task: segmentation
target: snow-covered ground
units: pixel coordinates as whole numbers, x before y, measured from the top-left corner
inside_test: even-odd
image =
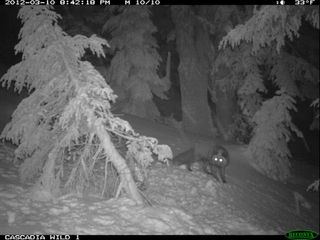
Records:
[[[0,234],[31,234],[35,233],[42,234],[182,234],[279,234],[283,235],[290,230],[299,229],[306,229],[319,232],[319,192],[306,192],[306,188],[314,179],[319,178],[319,172],[315,166],[299,161],[293,163],[295,176],[286,184],[280,183],[267,178],[250,166],[249,161],[245,156],[243,147],[235,145],[225,144],[231,156],[231,164],[226,170],[228,184],[221,184],[213,178],[196,169],[192,172],[176,167],[170,167],[160,164],[155,164],[152,169],[148,181],[147,190],[143,193],[153,205],[148,207],[135,206],[133,201],[123,196],[119,199],[111,199],[107,201],[94,196],[86,196],[82,198],[74,195],[67,195],[53,201],[34,201],[34,196],[41,193],[33,192],[30,184],[23,184],[19,181],[17,169],[10,162],[13,156],[13,151],[11,147],[0,146]],[[158,138],[161,143],[169,144],[175,153],[180,152],[188,148],[178,131],[166,126],[149,122],[145,120],[130,116],[124,116],[133,126],[141,134]],[[187,136],[192,141],[202,144],[211,144],[210,140]],[[299,200],[298,196],[302,196],[303,200]]]

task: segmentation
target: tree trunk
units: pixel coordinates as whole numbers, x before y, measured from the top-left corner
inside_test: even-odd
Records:
[[[121,188],[123,187],[131,198],[136,201],[137,204],[144,204],[143,198],[142,197],[137,188],[133,178],[131,174],[131,172],[126,163],[126,162],[116,149],[113,144],[108,133],[101,124],[97,124],[95,125],[96,129],[96,133],[100,140],[104,148],[107,155],[110,156],[110,159],[114,166],[117,170],[120,176],[120,183],[119,187]]]
[[[238,109],[237,107],[237,103],[235,94],[233,90],[228,88],[225,92],[220,89],[219,86],[216,86],[216,98],[217,96],[216,103],[216,115],[217,127],[224,140],[227,141],[232,139],[232,132],[230,131],[230,127],[233,123],[233,119],[234,113],[236,113]]]
[[[209,73],[209,64],[208,60],[202,53],[209,50],[204,42],[208,39],[204,29],[197,22],[190,7],[191,6],[172,6],[172,17],[176,27],[176,43],[180,58],[180,63],[178,68],[180,80],[182,115],[183,126],[186,131],[209,136],[213,136],[213,131],[207,97],[207,88]]]

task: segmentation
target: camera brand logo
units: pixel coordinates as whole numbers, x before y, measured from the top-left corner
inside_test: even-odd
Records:
[[[317,238],[318,234],[319,235],[317,232],[310,230],[291,230],[293,231],[288,231],[285,235],[288,239],[293,240],[311,240]]]

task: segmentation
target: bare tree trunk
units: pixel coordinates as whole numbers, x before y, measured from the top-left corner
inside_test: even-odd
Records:
[[[171,52],[169,51],[167,56],[166,67],[166,73],[165,77],[169,82],[171,78]]]
[[[183,125],[184,129],[191,132],[209,136],[213,135],[212,123],[210,115],[210,111],[207,98],[207,88],[209,73],[208,61],[202,54],[204,46],[203,45],[205,37],[204,30],[199,24],[197,24],[190,6],[172,6],[172,15],[176,28],[176,43],[180,58],[180,63],[178,68],[180,79],[181,100]]]
[[[230,89],[226,90],[226,92],[222,91],[219,87],[220,86],[216,86],[216,93],[217,99],[215,105],[216,103],[216,113],[217,123],[218,123],[217,127],[223,138],[225,141],[231,140],[232,136],[231,134],[230,127],[233,123],[233,119],[234,113],[236,113],[238,109],[237,104],[235,93],[235,92]]]

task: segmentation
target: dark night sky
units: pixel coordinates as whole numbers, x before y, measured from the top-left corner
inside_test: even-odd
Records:
[[[1,6],[0,9],[0,25],[1,35],[0,42],[1,40],[0,51],[0,63],[9,66],[15,63],[20,60],[20,57],[15,55],[14,52],[14,47],[16,44],[18,40],[18,34],[21,26],[20,22],[21,21],[17,19],[17,15],[19,8],[17,7],[13,7]]]

